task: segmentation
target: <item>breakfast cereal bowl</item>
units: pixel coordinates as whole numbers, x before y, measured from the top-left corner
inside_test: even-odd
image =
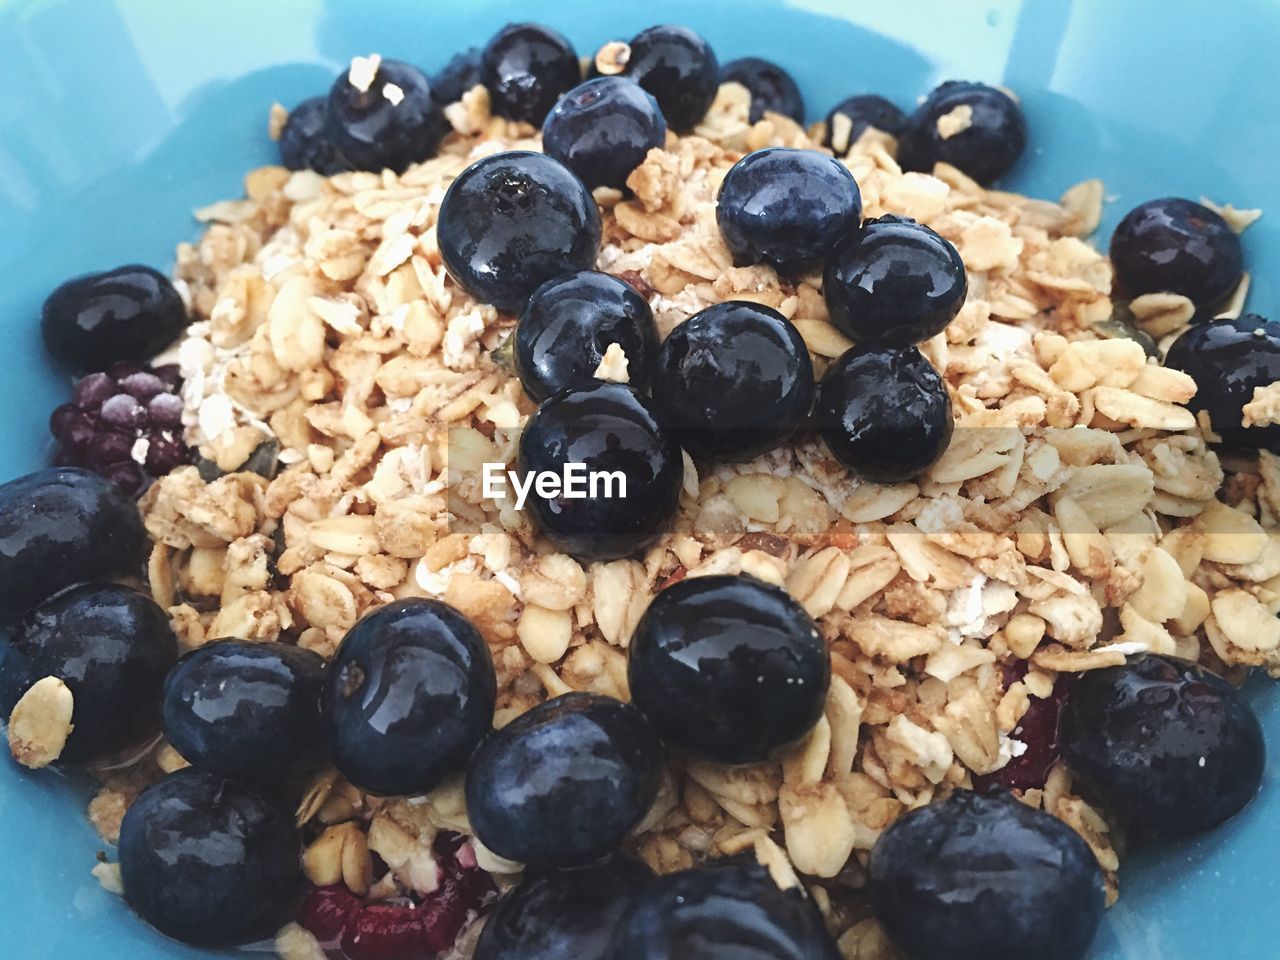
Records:
[[[631,37],[652,23],[682,23],[704,36],[724,62],[744,56],[765,56],[795,76],[812,124],[849,93],[880,92],[908,110],[942,80],[961,78],[1012,89],[1027,120],[1027,148],[998,188],[1058,202],[1057,213],[991,194],[961,175],[942,180],[983,216],[1016,210],[1009,220],[1062,215],[1047,228],[1054,239],[1084,235],[1105,253],[1107,237],[1128,210],[1154,197],[1184,197],[1270,212],[1280,199],[1272,169],[1270,126],[1280,107],[1270,53],[1280,41],[1280,8],[1260,0],[1206,10],[1191,0],[1155,5],[1086,3],[897,4],[710,2],[691,7],[659,2],[642,10],[581,3],[423,5],[389,0],[372,7],[351,2],[223,3],[162,9],[152,3],[14,2],[0,6],[9,108],[0,114],[0,217],[9,227],[0,257],[8,281],[0,295],[11,344],[0,385],[7,421],[0,442],[6,480],[49,464],[48,413],[67,400],[69,375],[47,359],[38,328],[43,298],[69,277],[126,263],[145,263],[172,274],[178,242],[198,243],[210,223],[233,222],[247,172],[279,161],[268,131],[269,108],[320,94],[359,57],[376,52],[436,72],[458,51],[483,44],[510,19],[546,23],[588,57],[606,40]],[[9,867],[0,883],[5,910],[2,941],[15,958],[76,960],[121,952],[144,959],[225,955],[176,942],[139,921],[90,871],[118,856],[85,819],[85,804],[98,787],[82,768],[63,776],[6,763],[0,779],[0,855]],[[1278,932],[1270,907],[1280,889],[1270,863],[1275,777],[1267,767],[1259,797],[1228,824],[1201,836],[1157,841],[1123,853],[1119,899],[1109,908],[1087,957],[1120,960],[1266,956]],[[664,225],[620,194],[604,198],[606,255],[596,267],[628,277],[653,299],[660,333],[709,303],[671,287],[619,235],[662,245]],[[1280,235],[1265,215],[1244,233],[1249,312],[1273,317],[1280,308],[1272,265],[1280,258]],[[1259,672],[1244,688],[1269,740],[1280,730],[1280,706],[1269,680]],[[213,298],[220,288],[198,246],[175,268],[191,296]],[[957,243],[973,275],[990,272],[1005,252],[980,228]],[[769,575],[773,533],[755,526],[751,561],[701,572]],[[786,306],[824,370],[838,355],[800,303]],[[879,203],[901,180],[866,159],[860,202]],[[720,157],[684,184],[693,202],[706,203],[730,164]],[[555,641],[530,624],[524,646],[553,664]],[[424,194],[443,193],[456,170],[407,180]],[[791,134],[782,122],[747,145],[784,145]],[[803,581],[821,579],[814,563],[786,586],[804,602]],[[537,146],[531,131],[500,136],[508,149]],[[652,578],[645,589],[680,581],[684,564]],[[162,512],[163,484],[142,503],[152,519]],[[661,211],[664,198],[632,184],[635,195]],[[626,611],[612,632],[647,629]],[[458,345],[478,355],[498,345],[480,338]],[[709,773],[698,782],[708,797],[725,784]],[[371,793],[421,793],[393,780]],[[730,125],[740,104],[730,98],[716,104]],[[745,473],[735,465],[719,476],[723,487]],[[110,793],[98,805],[97,820],[110,820]],[[827,869],[819,857],[809,857],[804,874]],[[495,315],[483,318],[498,333],[511,327]],[[495,736],[483,748],[486,758],[503,749]],[[270,195],[284,180],[251,188]],[[846,953],[859,940],[843,930]],[[908,190],[907,204],[928,200]],[[630,590],[625,576],[609,589]]]

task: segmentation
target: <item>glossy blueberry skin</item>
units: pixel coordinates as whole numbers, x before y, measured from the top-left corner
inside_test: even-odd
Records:
[[[895,483],[915,477],[934,463],[949,446],[954,427],[950,397],[941,376],[916,347],[887,347],[875,343],[851,348],[828,368],[819,385],[814,419],[830,454],[845,466],[868,479],[883,483]]]
[[[684,27],[669,25],[659,25],[644,30],[630,41],[630,56],[624,68],[625,74],[635,80],[655,97],[670,127],[678,133],[688,133],[702,120],[714,99],[719,85],[719,65],[713,49],[701,36]]]
[[[776,310],[748,301],[725,301],[705,309],[672,329],[658,352],[652,399],[661,421],[674,431],[682,446],[694,456],[717,460],[746,461],[778,446],[808,421],[815,393],[814,376],[810,355],[799,332]]]
[[[351,169],[351,165],[338,150],[330,138],[328,126],[328,103],[326,97],[316,96],[303,101],[290,111],[278,143],[282,164],[292,170],[309,169],[326,176]]]
[[[570,90],[550,111],[543,128],[543,147],[546,153],[558,160],[571,170],[590,188],[602,186],[623,188],[630,173],[643,162],[650,149],[663,146],[666,136],[666,122],[654,98],[630,78],[618,76],[592,79]]]
[[[884,97],[872,94],[850,96],[837,104],[826,116],[827,131],[825,145],[832,146],[835,115],[844,114],[852,123],[845,149],[854,144],[868,127],[873,127],[895,137],[900,136],[907,123],[907,117],[900,108]]]
[[[476,943],[474,960],[611,960],[612,935],[618,920],[632,900],[654,878],[651,870],[641,862],[620,855],[597,866],[568,871],[526,871],[524,878],[495,908]]]
[[[390,796],[419,795],[429,791],[448,775],[462,770],[474,749],[491,727],[496,697],[495,671],[487,645],[475,627],[459,612],[438,600],[412,599],[390,603],[363,617],[346,635],[328,668],[322,699],[330,750],[336,766],[351,783],[371,793]]]
[[[165,611],[150,598],[134,590],[111,583],[88,583],[72,586],[34,607],[17,625],[0,662],[0,714],[7,718],[20,697],[42,677],[57,676],[68,686],[74,698],[74,728],[58,761],[75,764],[105,759],[125,749],[138,746],[158,728],[161,691],[165,676],[178,658],[178,644]]]
[[[568,40],[557,32],[535,23],[508,24],[489,41],[481,56],[481,80],[490,92],[495,115],[540,126],[558,98],[581,81],[581,68],[577,55]]]
[[[804,102],[797,84],[787,71],[773,62],[757,57],[743,57],[724,64],[720,71],[720,83],[735,82],[747,88],[751,95],[749,119],[753,124],[761,119],[766,111],[785,115],[800,123],[804,123]]]
[[[319,705],[326,661],[313,651],[282,643],[266,643],[229,639],[208,643],[183,656],[165,680],[162,710],[165,739],[190,763],[217,776],[250,782],[268,782],[306,771],[323,758],[323,730]]]
[[[548,471],[561,475],[565,464],[582,464],[587,472],[621,472],[626,478],[626,496],[599,497],[591,498],[541,497],[532,487],[525,506],[540,531],[554,546],[584,562],[617,559],[635,554],[653,542],[666,529],[678,505],[683,479],[683,456],[673,434],[660,424],[650,403],[628,385],[601,381],[581,388],[569,388],[548,398],[527,422],[519,443],[519,470]]]
[[[430,82],[433,97],[443,106],[459,101],[466,92],[483,83],[481,62],[482,52],[480,48],[472,47],[453,56],[442,69],[431,77]]]
[[[1164,365],[1183,371],[1197,382],[1197,394],[1186,404],[1192,411],[1208,411],[1214,429],[1228,446],[1268,450],[1280,454],[1280,426],[1242,427],[1243,405],[1252,401],[1254,388],[1280,380],[1280,323],[1267,320],[1255,314],[1246,314],[1236,319],[1215,320],[1193,325],[1175,340],[1168,350]]]
[[[1245,698],[1227,682],[1192,662],[1161,655],[1145,655],[1118,666],[1083,673],[1068,693],[1059,720],[1061,755],[1075,778],[1141,836],[1175,836],[1201,832],[1232,818],[1252,800],[1259,788],[1265,763],[1265,745],[1259,722]]]
[[[846,167],[834,158],[813,150],[772,147],[750,153],[728,170],[718,194],[716,216],[723,237],[738,266],[766,263],[791,276],[819,266],[843,236],[859,227],[862,205],[858,185]]]
[[[141,917],[164,934],[185,943],[214,947],[239,945],[269,937],[288,919],[301,883],[299,841],[292,814],[252,787],[189,768],[170,774],[143,791],[126,812],[121,828],[118,855],[127,902]]]
[[[985,960],[1026,955],[1049,960],[1080,960],[1091,943],[1104,911],[1103,877],[1095,857],[1084,840],[1061,820],[1026,805],[1004,790],[985,795],[959,789],[946,799],[904,814],[881,834],[872,851],[869,867],[871,903],[881,926],[909,960]]]
[[[584,184],[566,166],[541,153],[515,151],[491,155],[472,164],[451,184],[441,204],[436,232],[442,258],[451,276],[476,298],[511,314],[520,311],[536,288],[556,276],[593,267],[600,245],[601,223],[598,208]]]
[[[629,384],[640,390],[648,390],[658,349],[657,331],[649,304],[630,284],[607,273],[583,270],[547,281],[534,292],[521,314],[515,333],[514,352],[516,370],[527,394],[537,402],[567,387],[591,385],[595,373],[610,343],[618,343],[628,359]]]
[[[931,172],[937,162],[945,162],[959,169],[977,182],[986,185],[1004,175],[1016,162],[1025,148],[1027,135],[1025,119],[1018,102],[1001,90],[984,84],[961,81],[948,81],[935,88],[911,116],[899,139],[898,160],[905,170]],[[972,112],[969,127],[944,138],[938,130],[938,120],[961,106],[969,106]]]
[[[785,590],[748,576],[714,575],[681,580],[659,592],[637,625],[630,647],[629,676],[633,702],[645,713],[666,742],[700,758],[731,765],[764,761],[805,737],[821,716],[830,679],[830,659],[826,646],[806,611]]]
[[[78,468],[51,468],[32,473],[0,485],[0,622],[9,622],[59,589],[80,581],[111,578],[138,570],[145,554],[147,535],[136,503],[111,481]]]
[[[1129,298],[1155,292],[1173,292],[1189,297],[1198,307],[1211,308],[1221,305],[1235,289],[1243,271],[1243,257],[1240,238],[1218,213],[1198,203],[1180,198],[1165,198],[1148,201],[1134,208],[1118,224],[1111,240],[1110,253],[1118,285]]]
[[[367,92],[352,86],[345,70],[335,81],[328,96],[328,134],[337,149],[355,169],[378,172],[384,169],[402,172],[411,164],[432,157],[448,128],[440,104],[434,100],[428,78],[416,67],[397,60],[382,60]],[[404,98],[397,103],[385,96],[384,88],[389,84],[399,87]]]
[[[658,878],[639,893],[618,924],[611,960],[828,960],[838,960],[840,954],[816,906],[797,889],[781,890],[768,872],[751,857],[734,857]]]
[[[149,359],[173,342],[190,323],[183,300],[168,278],[150,267],[134,264],[99,273],[87,274],[65,282],[51,293],[42,307],[41,328],[46,348],[57,361],[76,371],[100,371],[118,362],[139,362]]]
[[[656,797],[663,765],[663,747],[654,729],[637,708],[612,698],[588,693],[570,693],[542,703],[489,736],[478,748],[467,768],[466,797],[468,815],[477,838],[490,850],[507,859],[537,867],[570,868],[595,864],[616,852],[630,831],[643,819]]]
[[[956,247],[929,228],[910,219],[889,215],[865,222],[860,229],[847,235],[834,249],[825,268],[823,288],[832,323],[858,343],[878,342],[901,346],[923,342],[945,329],[963,305],[967,291],[967,273]]]

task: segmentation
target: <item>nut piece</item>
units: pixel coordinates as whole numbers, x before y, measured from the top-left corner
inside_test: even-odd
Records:
[[[553,664],[565,655],[572,635],[572,618],[567,610],[554,610],[534,605],[527,605],[522,612],[517,627],[517,635],[524,649],[535,662]]]
[[[108,892],[121,897],[124,893],[124,889],[120,865],[116,863],[108,863],[102,862],[95,865],[90,872],[97,879],[101,887]]]
[[[18,701],[9,717],[8,740],[11,754],[18,763],[33,769],[43,768],[59,758],[73,729],[72,718],[74,704],[72,692],[60,678],[50,676],[37,681]]]

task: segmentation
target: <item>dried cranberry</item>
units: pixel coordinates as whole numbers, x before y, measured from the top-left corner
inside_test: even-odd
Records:
[[[362,907],[362,901],[341,884],[312,889],[303,902],[298,922],[315,936],[322,945],[334,945],[339,940],[354,912]]]
[[[388,903],[369,903],[353,913],[344,930],[341,940],[341,948],[350,960],[421,960],[423,931],[420,910],[412,904]]]
[[[995,783],[1017,791],[1043,788],[1050,771],[1059,758],[1058,719],[1063,701],[1075,678],[1074,674],[1060,674],[1048,698],[1032,697],[1028,709],[1010,735],[1014,739],[1026,745],[1026,750],[1019,756],[1014,757],[1002,768],[991,773],[972,777],[975,789],[982,790]],[[1024,661],[1004,669],[1004,682],[1006,689],[1026,674],[1027,667]]]

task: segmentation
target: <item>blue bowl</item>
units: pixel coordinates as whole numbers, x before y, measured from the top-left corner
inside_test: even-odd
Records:
[[[1103,177],[1110,198],[1102,236],[1129,207],[1154,196],[1179,195],[1280,211],[1280,179],[1275,175],[1276,119],[1280,114],[1280,3],[1253,0],[1207,5],[1197,0],[993,0],[989,3],[720,0],[651,0],[610,11],[598,0],[524,0],[520,3],[326,0],[228,0],[164,4],[150,0],[0,0],[0,316],[12,337],[1,364],[0,478],[9,479],[47,461],[46,414],[66,397],[69,379],[49,366],[38,339],[39,304],[51,288],[72,274],[138,260],[167,268],[176,242],[197,237],[192,208],[240,193],[244,171],[276,159],[266,133],[267,107],[322,92],[351,55],[375,51],[437,69],[458,49],[482,43],[508,19],[541,20],[565,32],[582,53],[655,22],[682,22],[705,34],[724,60],[755,53],[792,70],[815,118],[847,94],[875,90],[908,105],[942,79],[961,78],[1006,84],[1023,96],[1033,146],[1007,183],[1014,189],[1050,198],[1086,176]],[[1272,763],[1261,798],[1229,825],[1203,838],[1141,851],[1124,862],[1122,892],[1090,954],[1096,960],[1253,960],[1280,955],[1280,884],[1273,854],[1280,844],[1280,793]],[[167,941],[134,919],[119,900],[99,889],[89,872],[103,844],[84,820],[84,790],[55,774],[29,774],[0,759],[0,956],[8,960],[152,960],[210,956]],[[1246,234],[1254,310],[1275,315],[1280,274],[1260,267],[1280,263],[1280,230],[1266,217]],[[1263,682],[1250,689],[1273,744],[1280,743],[1280,697]]]

